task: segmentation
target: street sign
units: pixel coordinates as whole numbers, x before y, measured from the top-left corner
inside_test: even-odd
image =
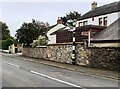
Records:
[[[88,36],[88,32],[82,32],[81,35],[86,36]]]

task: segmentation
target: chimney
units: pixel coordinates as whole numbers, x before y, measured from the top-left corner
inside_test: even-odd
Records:
[[[57,24],[63,24],[63,19],[62,21],[61,17],[58,17]]]
[[[93,11],[96,7],[97,9],[97,2],[94,1],[92,4],[92,9]]]

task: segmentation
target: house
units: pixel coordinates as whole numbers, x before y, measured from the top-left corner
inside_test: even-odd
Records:
[[[90,39],[91,39],[97,34],[101,31],[106,28],[105,26],[91,25],[87,25],[85,26],[77,27],[76,30],[75,34],[76,32],[75,38],[76,36],[76,42],[80,42],[83,43],[89,40]]]
[[[48,44],[55,44],[56,42],[56,34],[53,34],[53,33],[62,28],[65,28],[67,26],[63,25],[63,22],[61,18],[58,18],[56,26],[55,24],[54,27],[53,27],[49,30],[47,34],[48,38]]]
[[[118,18],[120,18],[119,13],[120,15],[120,1],[116,2],[108,4],[98,7],[97,8],[97,4],[96,2],[92,3],[91,7],[93,8],[88,12],[81,16],[77,22],[77,25],[75,26],[82,28],[82,27],[86,27],[83,31],[82,29],[82,33],[84,33],[84,32],[89,25],[90,27],[90,25],[94,27],[96,27],[96,26],[100,28],[102,27],[103,29],[102,30],[98,32],[98,35],[96,32],[95,35],[91,36],[91,34],[94,34],[94,33],[95,32],[90,33],[90,39],[90,40],[89,39],[88,41],[88,37],[85,41],[90,44],[90,41],[91,39],[92,42],[91,43],[94,43],[94,46],[101,47],[118,47],[119,41],[118,43],[119,39],[120,38],[116,39],[119,34],[120,34],[118,30],[118,26],[117,21],[118,23]],[[90,31],[91,32],[90,30],[85,33],[88,33]],[[106,28],[104,28],[105,26]],[[115,36],[116,34],[116,38]],[[104,36],[104,40],[103,38]]]
[[[89,25],[85,26],[77,27],[75,31],[75,36],[76,40],[75,38],[76,43],[84,43],[84,41],[88,40],[88,35],[89,33],[87,32],[90,32],[90,38],[91,38],[101,31],[107,27],[103,26],[100,26],[92,25]],[[73,33],[70,29],[66,29],[66,31],[63,27],[62,30],[59,30],[53,33],[56,34],[56,43],[68,43],[73,42]]]
[[[117,20],[105,29],[103,30],[93,37],[93,39],[91,39],[91,44],[92,42],[93,46],[98,47],[120,47],[120,27],[119,29],[120,22],[120,18]]]
[[[77,25],[76,26],[78,27],[88,25],[95,25],[104,26],[108,26],[118,19],[120,12],[120,1],[119,1],[117,2],[116,2],[108,4],[98,7],[97,8],[97,3],[96,2],[92,3],[91,8],[91,10],[80,17],[78,21],[77,20]]]
[[[118,2],[116,2],[108,4],[98,7],[97,8],[97,4],[96,2],[92,3],[92,9],[88,12],[81,16],[77,22],[76,27],[75,36],[76,40],[75,38],[76,43],[78,43],[87,44],[84,42],[88,42],[89,46],[90,44],[90,40],[93,39],[94,36],[103,30],[104,30],[113,23],[119,18],[120,11],[119,4],[120,6],[120,1]],[[62,24],[61,23],[61,27],[60,24],[58,24],[58,25],[52,28],[49,32],[50,42],[48,43],[52,42],[50,43],[71,43],[73,38],[73,33],[71,29],[66,29],[67,27]],[[53,38],[55,39],[52,39]]]

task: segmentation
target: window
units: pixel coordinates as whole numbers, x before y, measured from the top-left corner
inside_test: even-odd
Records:
[[[83,24],[83,26],[87,25],[87,21],[84,21]]]
[[[94,17],[92,17],[92,21],[94,21]]]
[[[99,25],[102,26],[102,18],[99,18]]]
[[[104,26],[107,26],[107,17],[104,17]]]
[[[79,26],[82,26],[82,22],[79,22]]]

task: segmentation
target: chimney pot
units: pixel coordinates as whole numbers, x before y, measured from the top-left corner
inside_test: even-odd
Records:
[[[95,10],[93,9],[97,8],[97,2],[94,1],[91,6],[92,6],[92,10]]]
[[[61,17],[58,17],[57,24],[63,24],[63,19],[62,21]]]

